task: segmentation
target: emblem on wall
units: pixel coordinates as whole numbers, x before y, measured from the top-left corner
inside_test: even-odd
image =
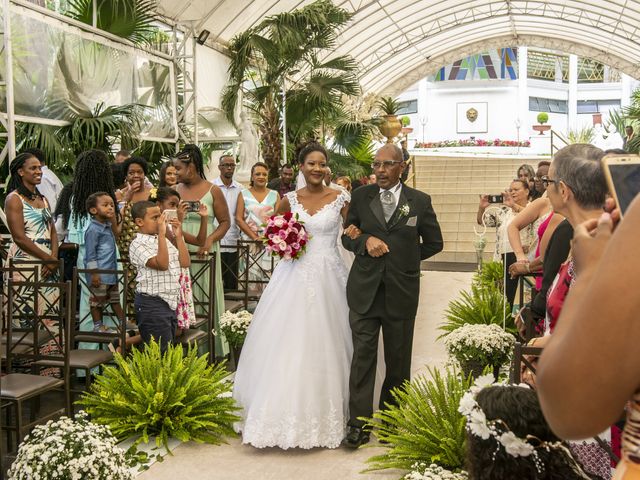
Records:
[[[471,108],[466,111],[466,118],[472,123],[476,121],[478,117],[478,112],[475,108]]]

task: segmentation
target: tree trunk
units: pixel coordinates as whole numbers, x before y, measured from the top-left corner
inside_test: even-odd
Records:
[[[279,174],[280,163],[282,156],[282,150],[281,135],[279,121],[279,116],[275,108],[267,108],[262,115],[262,121],[260,127],[261,137],[261,147],[262,157],[264,161],[269,167],[269,178],[276,178]]]

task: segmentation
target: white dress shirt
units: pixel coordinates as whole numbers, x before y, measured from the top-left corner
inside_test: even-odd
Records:
[[[240,193],[243,187],[239,182],[232,180],[232,182],[229,186],[225,185],[221,178],[219,177],[213,181],[214,185],[218,186],[221,190],[224,196],[229,210],[230,220],[230,225],[229,229],[223,238],[220,243],[221,247],[221,252],[231,252],[236,251],[233,249],[225,249],[224,246],[236,246],[237,242],[240,237],[240,231],[235,219],[238,199]]]
[[[58,178],[46,165],[41,168],[42,174],[41,183],[37,187],[39,191],[46,199],[52,213],[55,211],[58,197],[63,188],[63,184]]]
[[[397,208],[399,202],[400,196],[402,189],[402,183],[399,181],[396,185],[387,190],[389,190],[393,194],[394,198],[395,205],[394,208]],[[381,194],[386,191],[385,189],[380,188],[379,194],[380,193]]]

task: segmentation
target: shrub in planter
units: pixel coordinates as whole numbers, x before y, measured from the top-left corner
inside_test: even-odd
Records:
[[[516,330],[513,318],[510,314],[511,307],[500,290],[494,287],[484,286],[479,287],[474,285],[471,292],[462,292],[460,298],[451,301],[445,313],[445,321],[438,328],[445,332],[439,338],[446,337],[449,333],[466,324],[496,324],[502,327],[504,321],[507,331],[516,335]]]
[[[475,377],[481,376],[486,365],[492,367],[496,370],[509,360],[515,344],[515,339],[513,335],[504,331],[500,326],[493,324],[487,325],[469,324],[452,331],[446,338],[444,343],[449,355],[461,365],[463,373]]]
[[[107,426],[94,424],[88,420],[88,415],[81,411],[73,420],[67,417],[62,417],[55,422],[50,421],[44,425],[36,426],[19,447],[17,456],[8,473],[8,478],[13,480],[58,479],[130,480],[134,478],[124,451],[116,445],[117,441]]]
[[[120,439],[136,437],[135,445],[141,442],[148,442],[150,437],[156,437],[156,445],[168,447],[168,438],[174,437],[180,440],[218,444],[224,441],[224,437],[234,435],[233,424],[240,419],[235,413],[238,409],[231,397],[232,383],[224,380],[227,374],[224,364],[212,366],[207,363],[206,354],[198,358],[196,348],[192,348],[185,357],[181,346],[170,346],[163,356],[157,342],[152,342],[142,351],[134,350],[132,356],[126,359],[119,355],[115,355],[116,367],[107,367],[102,375],[97,377],[90,390],[78,402],[91,414],[93,421],[109,426],[114,435]]]
[[[374,429],[376,436],[385,443],[386,452],[368,459],[369,470],[396,469],[411,471],[416,463],[435,464],[448,469],[458,469],[462,467],[464,459],[465,419],[458,410],[459,401],[471,385],[471,379],[462,379],[456,370],[446,370],[443,374],[436,370],[429,370],[429,375],[420,375],[405,383],[402,388],[393,390],[392,394],[397,403],[384,410],[374,413],[373,419],[367,419],[367,425]]]
[[[545,112],[541,112],[537,115],[537,119],[538,123],[542,125],[547,123],[549,119],[549,117],[547,113]]]

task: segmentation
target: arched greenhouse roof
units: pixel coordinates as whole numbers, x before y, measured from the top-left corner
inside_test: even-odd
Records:
[[[640,1],[630,0],[334,0],[335,4],[354,14],[353,20],[343,32],[336,54],[352,54],[361,65],[361,82],[364,90],[392,94],[398,93],[425,76],[460,58],[486,49],[524,45],[548,48],[593,58],[636,78],[640,78]],[[171,20],[181,22],[193,21],[197,30],[207,29],[211,32],[208,42],[223,46],[235,35],[254,25],[266,16],[302,7],[313,0],[158,0],[158,13]]]

